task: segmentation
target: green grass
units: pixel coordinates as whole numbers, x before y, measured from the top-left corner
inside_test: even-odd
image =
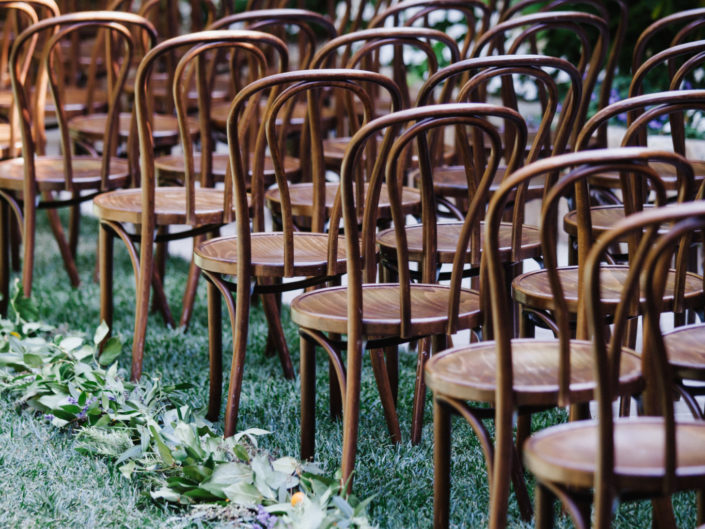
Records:
[[[27,412],[15,413],[12,403],[0,397],[0,527],[84,528],[215,527],[220,525],[186,519],[182,510],[155,504],[144,496],[148,483],[126,481],[106,460],[77,454],[72,434],[60,432]],[[369,517],[382,528],[430,527],[432,518],[432,416],[428,397],[422,443],[415,447],[407,441],[395,446],[389,439],[369,364],[363,373],[361,426],[354,491],[362,497],[374,495]],[[260,308],[254,306],[250,328],[250,344],[244,378],[239,428],[258,427],[273,431],[261,442],[276,454],[298,455],[299,430],[298,381],[284,381],[277,359],[263,356],[266,328]],[[99,321],[99,289],[92,279],[95,260],[96,223],[88,218],[83,222],[79,264],[83,282],[79,289],[71,289],[43,217],[39,227],[34,293],[43,321],[92,334]],[[205,406],[208,386],[207,328],[205,284],[201,283],[191,326],[188,331],[167,328],[156,313],[150,316],[144,371],[160,375],[168,382],[190,381],[195,386],[187,394],[193,405]],[[453,491],[451,521],[453,527],[487,527],[488,494],[486,471],[480,448],[468,426],[456,420],[453,432]],[[120,365],[129,369],[128,354],[134,315],[134,279],[127,255],[120,242],[116,242],[115,291],[115,333],[127,344]],[[327,418],[327,366],[321,354],[318,366],[317,458],[330,473],[340,464],[341,424]],[[413,391],[415,355],[401,354],[399,412],[403,430],[408,438]],[[180,301],[188,264],[177,258],[169,262],[165,288],[174,308]],[[622,505],[614,527],[649,527],[650,509],[646,503]],[[688,494],[677,497],[676,510],[680,526],[694,526],[694,497]],[[298,333],[285,311],[285,326],[295,365],[298,361]],[[509,527],[532,527],[520,522],[513,496],[510,502]],[[224,326],[225,370],[229,370],[230,329]],[[537,417],[537,425],[557,420],[558,413]],[[572,527],[568,519],[557,514],[557,527]]]

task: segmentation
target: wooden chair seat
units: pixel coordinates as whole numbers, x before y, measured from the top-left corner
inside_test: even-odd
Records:
[[[182,154],[172,154],[158,157],[155,160],[155,167],[158,173],[160,179],[174,179],[179,180],[183,178],[185,167],[185,162]],[[221,153],[215,152],[212,157],[213,165],[211,170],[216,182],[222,182],[225,177],[229,163],[229,155],[226,153]],[[285,156],[284,161],[284,169],[287,176],[290,180],[297,180],[300,172],[300,159],[289,156]],[[265,156],[264,163],[264,175],[265,181],[270,182],[274,181],[274,170],[271,158]],[[200,173],[201,155],[195,152],[194,157],[194,162],[195,176],[200,179]]]
[[[347,287],[331,287],[303,294],[293,300],[291,306],[291,317],[293,322],[304,328],[314,328],[323,332],[347,334],[348,316]],[[400,336],[400,297],[398,284],[364,284],[362,291],[363,312],[362,317],[362,333],[367,336]],[[444,285],[412,284],[410,289],[411,295],[411,336],[419,336],[445,334],[448,318],[449,287]],[[474,328],[481,322],[479,293],[462,289],[460,298],[459,319],[459,328]]]
[[[319,275],[325,275],[328,261],[328,235],[323,233],[295,232],[294,237],[294,276],[298,277]],[[251,234],[251,257],[250,264],[254,276],[284,276],[284,234],[280,232],[257,232]],[[230,237],[221,237],[207,241],[196,248],[194,259],[197,266],[210,272],[227,275],[237,275],[237,257],[238,247],[236,235]],[[341,236],[338,245],[338,264],[337,273],[344,273],[346,267],[345,244]]]
[[[11,132],[10,125],[6,123],[0,123],[0,158],[3,159],[9,157],[16,149],[18,153],[22,144],[19,132],[17,134],[14,145],[10,145],[11,137]]]
[[[36,178],[39,191],[60,191],[66,189],[66,178],[63,166],[65,159],[61,156],[43,156],[35,158]],[[100,188],[102,163],[100,159],[89,156],[72,156],[73,182],[76,190],[96,190]],[[24,161],[21,157],[0,161],[0,188],[21,191],[24,184]],[[111,172],[108,176],[111,187],[123,187],[129,180],[129,170],[127,160],[118,158],[112,158],[110,165]]]
[[[430,389],[452,398],[470,401],[494,402],[497,388],[497,361],[496,344],[492,342],[479,342],[468,346],[458,347],[433,356],[428,362],[425,369],[425,380]],[[559,342],[555,340],[512,339],[513,388],[518,406],[554,406],[558,400],[559,387],[558,378],[559,354]],[[571,373],[570,396],[572,402],[585,402],[592,398],[595,388],[594,365],[590,341],[570,340]],[[643,384],[641,373],[641,359],[635,355],[624,355],[620,367],[620,390],[624,390],[624,394],[638,393]]]
[[[439,223],[437,232],[438,258],[439,262],[443,264],[452,263],[457,249],[458,241],[463,224],[459,222]],[[524,225],[522,231],[522,239],[520,260],[540,257],[540,251],[539,228],[529,225]],[[423,254],[423,229],[421,225],[406,227],[406,233],[409,256],[410,260],[420,262]],[[396,242],[394,228],[380,232],[377,238],[381,253],[396,260]],[[502,223],[499,234],[500,240],[500,254],[503,260],[508,262],[511,249],[511,242],[513,229],[511,223]],[[481,242],[483,238],[484,228],[481,232]]]
[[[213,104],[211,110],[211,122],[218,130],[225,130],[229,110],[232,102],[228,100]],[[299,130],[303,124],[308,111],[306,101],[300,101],[295,104],[288,125],[293,131]],[[334,123],[336,117],[334,109],[324,105],[321,109],[322,126],[327,129]],[[261,103],[263,110],[266,108],[266,100]],[[281,119],[276,120],[277,125],[281,125]]]
[[[523,274],[514,279],[512,283],[512,295],[518,303],[541,310],[552,310],[556,307],[549,283],[548,275],[544,269]],[[608,306],[616,306],[623,288],[622,286],[629,273],[629,266],[605,266],[602,271],[602,280],[601,291],[602,303]],[[563,286],[565,299],[569,310],[573,314],[577,313],[578,305],[578,267],[562,267],[557,270]],[[689,271],[685,277],[685,298],[687,306],[692,307],[703,302],[703,281],[701,277]],[[672,307],[675,271],[670,270],[664,295],[664,311],[670,311]]]
[[[89,143],[103,140],[105,132],[105,123],[107,118],[106,114],[92,114],[84,116],[77,116],[71,119],[69,123],[70,132],[74,138]],[[176,145],[179,140],[177,117],[166,114],[154,114],[152,123],[153,127],[154,147],[157,149],[170,147]],[[127,113],[121,113],[119,117],[119,136],[122,141],[127,140],[129,134],[131,115]],[[199,135],[199,125],[196,119],[188,118],[188,128],[193,139]]]
[[[74,86],[66,86],[62,95],[63,99],[63,105],[66,116],[68,118],[84,114],[89,110],[86,105],[88,94],[86,88]],[[0,90],[0,113],[6,116],[13,104],[13,98],[11,90]],[[107,105],[107,91],[100,89],[96,89],[93,93],[93,109],[104,109]],[[51,96],[47,95],[45,107],[47,116],[54,116],[56,107]]]
[[[524,445],[523,452],[526,466],[538,479],[553,482],[557,481],[569,487],[592,488],[595,482],[595,464],[598,459],[597,452],[599,448],[597,422],[593,420],[550,427],[533,434]],[[616,418],[614,423],[615,461],[615,478],[618,491],[636,490],[642,493],[662,494],[664,470],[664,421],[657,417],[633,418]],[[701,450],[705,443],[705,422],[676,422],[677,458],[676,489],[701,488],[705,477],[705,451]]]
[[[99,219],[140,224],[143,211],[142,190],[138,188],[118,190],[102,194],[94,199],[94,210]],[[157,187],[155,193],[154,212],[156,225],[186,224],[186,193],[183,187]],[[197,188],[195,194],[195,208],[196,222],[192,225],[199,226],[223,223],[223,190],[210,188]]]
[[[686,379],[699,380],[705,379],[705,357],[703,354],[703,345],[705,342],[705,325],[701,324],[696,324],[677,328],[663,334],[669,362],[673,368],[677,377]]]
[[[678,181],[675,173],[672,167],[667,164],[655,162],[648,165],[661,177],[663,182],[669,190],[676,190]],[[591,184],[599,187],[615,189],[620,187],[619,173],[614,172],[593,176],[591,179]],[[688,159],[693,168],[695,176],[696,185],[699,185],[705,178],[705,161],[694,159]]]
[[[464,166],[460,165],[443,165],[445,166],[434,167],[433,171],[434,189],[439,196],[466,199],[468,198],[468,186],[466,174]],[[526,200],[539,199],[543,196],[544,188],[543,182],[536,181],[529,186]],[[502,166],[497,169],[495,178],[490,187],[490,193],[494,192],[499,186],[504,178],[506,167]],[[418,177],[418,172],[414,172],[411,177],[416,181]]]
[[[296,216],[311,216],[313,212],[313,184],[305,183],[289,185],[292,214]],[[405,187],[402,192],[402,208],[405,215],[415,215],[419,213],[421,205],[421,199],[419,190]],[[389,219],[391,215],[390,203],[386,185],[382,185],[378,208],[380,218]],[[265,192],[265,198],[270,209],[277,214],[281,211],[281,205],[280,190],[273,188]],[[325,202],[326,214],[329,215],[334,203],[338,187],[338,183],[326,183],[325,190]]]
[[[346,150],[350,142],[351,137],[339,137],[335,138],[323,139],[324,158],[326,165],[334,169],[339,168]],[[443,160],[447,162],[452,160],[455,155],[455,150],[452,145],[444,144]],[[412,166],[418,165],[418,156],[414,153],[412,156]],[[383,138],[378,138],[378,148],[381,144]]]

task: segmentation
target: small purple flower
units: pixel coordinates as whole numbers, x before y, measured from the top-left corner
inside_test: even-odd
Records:
[[[44,417],[44,419],[48,421],[52,421],[55,418],[53,414],[45,414]]]
[[[659,129],[662,127],[662,124],[660,120],[656,119],[649,121],[648,126],[649,128],[654,130]]]
[[[616,89],[612,88],[610,92],[609,100],[609,104],[615,103],[616,102],[620,100],[620,96],[618,91]]]
[[[251,528],[252,529],[273,529],[277,522],[277,517],[269,513],[264,509],[262,505],[257,506],[258,511],[255,517],[255,521]]]
[[[74,397],[70,396],[66,398],[69,404],[76,405],[78,404],[78,402]]]
[[[109,401],[117,402],[117,398],[113,395],[111,394],[107,396]]]

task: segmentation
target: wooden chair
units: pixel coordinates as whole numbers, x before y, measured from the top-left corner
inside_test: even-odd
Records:
[[[456,330],[476,328],[482,321],[478,293],[457,286],[453,289],[435,282],[436,237],[435,208],[431,175],[424,170],[422,214],[424,220],[426,251],[422,259],[423,281],[415,283],[410,280],[408,257],[398,179],[398,172],[405,160],[405,150],[416,139],[422,167],[428,167],[427,134],[437,127],[459,125],[478,129],[492,138],[492,148],[485,171],[478,187],[478,197],[484,196],[498,166],[502,143],[497,130],[487,119],[493,117],[516,129],[519,138],[510,157],[510,168],[515,167],[523,155],[525,124],[519,114],[507,108],[481,104],[451,104],[426,106],[390,114],[369,123],[355,135],[343,161],[341,177],[341,200],[345,234],[348,281],[347,287],[332,287],[304,293],[291,302],[291,317],[300,327],[302,413],[301,428],[301,454],[303,458],[313,457],[315,426],[315,345],[322,347],[336,367],[335,371],[344,401],[343,416],[342,482],[349,485],[355,461],[360,406],[360,373],[364,351],[370,349],[373,367],[382,395],[388,425],[395,425],[392,438],[398,442],[400,438],[390,375],[386,370],[381,348],[426,337],[433,339],[433,351],[444,347],[446,334],[454,334]],[[399,283],[374,283],[376,273],[376,229],[379,216],[378,203],[383,175],[387,185],[397,239]],[[355,184],[355,168],[362,151],[376,145],[376,136],[384,130],[385,137],[378,153],[363,210],[359,198],[359,187]],[[476,230],[484,204],[480,200],[468,215],[467,230]],[[331,256],[337,244],[339,218],[333,214],[330,225]],[[406,123],[413,123],[401,135],[390,149],[390,139]],[[420,420],[421,398],[417,392],[413,421]],[[347,347],[347,366],[343,366],[337,350]],[[347,335],[346,343],[340,344],[334,340],[337,335]],[[466,256],[467,244],[457,251]],[[424,365],[420,361],[417,371],[417,379]],[[474,245],[472,262],[478,262]],[[362,229],[358,227],[362,210]]]
[[[685,129],[687,111],[705,111],[705,90],[674,90],[631,97],[612,104],[599,112],[589,120],[579,134],[576,144],[576,150],[585,149],[590,143],[596,131],[617,116],[627,114],[631,123],[623,135],[621,146],[647,146],[647,131],[650,123],[663,117],[668,117],[671,125],[671,140],[674,152],[686,156]],[[618,187],[622,199],[616,204],[603,201],[590,209],[592,232],[595,238],[601,233],[608,230],[621,218],[649,206],[648,200],[649,190],[644,181],[636,180],[622,180],[619,173],[606,173],[596,175],[591,181],[591,185],[598,188],[599,197],[604,197],[604,189]],[[687,195],[677,176],[673,172],[673,167],[668,164],[654,164],[653,168],[669,190],[678,192],[677,200],[681,202],[696,198],[696,187],[692,186]],[[563,228],[571,238],[570,247],[572,264],[575,263],[577,228],[577,211],[571,211],[564,217]],[[701,168],[700,172],[696,172],[696,184],[701,184],[703,180],[703,162],[690,161],[694,169]],[[619,255],[613,255],[613,259],[619,260]],[[702,191],[698,196],[702,197]]]
[[[480,442],[486,459],[490,489],[490,529],[506,527],[510,480],[514,485],[522,515],[527,518],[526,496],[516,447],[513,442],[515,416],[524,417],[538,410],[587,402],[594,397],[595,385],[590,344],[582,321],[575,330],[573,314],[577,313],[578,295],[582,287],[578,270],[558,267],[557,254],[558,202],[575,187],[581,188],[593,173],[611,168],[646,174],[652,173],[646,162],[656,160],[674,165],[686,180],[692,180],[692,168],[677,154],[633,148],[614,150],[599,150],[555,156],[534,162],[509,175],[492,197],[486,218],[481,289],[491,315],[491,321],[486,321],[485,336],[492,340],[451,349],[433,357],[426,364],[426,383],[434,394],[434,528],[444,528],[449,526],[451,414],[458,413],[469,423]],[[545,292],[542,301],[553,313],[555,339],[512,339],[512,306],[507,289],[499,236],[501,223],[507,202],[537,178],[546,178],[551,186],[541,210],[541,240],[545,269],[541,270]],[[639,391],[642,384],[639,360],[636,356],[624,356],[620,365],[619,376],[615,374],[614,391],[616,395],[630,395]],[[605,267],[603,300],[614,307],[620,299],[614,297],[629,270]],[[450,287],[456,289],[461,280],[462,256],[457,253]],[[516,445],[520,446],[528,433],[525,422],[519,420]],[[494,419],[495,435],[494,444],[482,419]],[[665,202],[665,190],[662,185],[656,189],[661,203]],[[468,401],[492,404],[493,408],[471,406]],[[517,250],[520,233],[514,237],[513,251]],[[458,245],[467,244],[468,235],[464,234]],[[583,200],[587,192],[581,190],[578,196]]]
[[[105,154],[101,157],[72,155],[68,127],[63,110],[59,79],[54,67],[61,39],[71,37],[73,31],[108,28],[115,36],[123,53],[122,61],[116,54],[119,82],[124,82],[129,57],[132,50],[132,37],[128,28],[137,28],[149,36],[154,36],[154,28],[144,19],[136,15],[105,12],[91,12],[66,15],[44,19],[26,29],[16,39],[10,61],[11,75],[22,140],[22,157],[0,162],[0,188],[2,192],[3,223],[7,227],[9,207],[13,211],[18,222],[22,226],[23,258],[23,293],[30,297],[33,277],[35,226],[37,209],[47,209],[63,260],[73,285],[78,285],[79,279],[71,249],[65,238],[56,208],[71,206],[92,198],[98,193],[125,185],[129,180],[129,168],[126,160],[117,159]],[[61,141],[61,155],[45,155],[44,102],[48,84],[56,109]],[[25,60],[38,37],[43,43],[45,59],[26,67]],[[6,257],[3,257],[3,298],[7,300],[8,274]],[[2,255],[7,256],[11,238],[2,236]],[[114,111],[105,127],[109,131],[115,124],[116,115]],[[29,78],[27,74],[33,65],[37,70],[36,77]],[[68,197],[59,195],[63,190],[69,193]],[[116,108],[114,99],[110,108]],[[9,235],[5,226],[3,234]]]
[[[401,106],[401,94],[394,82],[382,75],[361,70],[325,69],[297,71],[266,77],[245,87],[235,99],[228,119],[228,132],[232,170],[235,181],[236,204],[243,206],[238,210],[238,235],[211,239],[195,250],[195,261],[209,279],[209,330],[211,369],[211,384],[208,417],[215,420],[219,413],[222,378],[220,297],[224,297],[228,308],[233,334],[233,357],[225,423],[225,435],[235,434],[246,349],[250,300],[248,295],[239,295],[235,304],[232,291],[260,293],[272,336],[287,378],[293,378],[293,369],[281,326],[279,311],[274,294],[313,286],[328,282],[338,282],[346,267],[342,240],[333,258],[334,264],[328,264],[328,237],[324,232],[327,215],[324,189],[325,183],[325,167],[322,159],[321,110],[319,104],[323,91],[345,91],[362,100],[366,109],[363,125],[372,118],[372,102],[366,90],[369,84],[376,84],[389,93],[396,110]],[[311,161],[304,167],[315,191],[308,215],[315,220],[309,232],[294,229],[294,217],[301,214],[290,200],[292,184],[288,181],[282,137],[286,137],[286,127],[280,124],[290,104],[303,96],[307,98],[308,114],[306,125],[311,137]],[[279,230],[265,230],[264,211],[265,151],[268,147],[275,172],[277,188],[283,198]],[[258,131],[257,151],[248,158],[248,148],[237,133],[238,127],[242,127],[247,106],[269,92],[268,111]],[[245,207],[249,181],[248,174],[252,174],[252,229],[250,229],[249,212]],[[281,283],[281,279],[299,277],[297,281]],[[236,282],[227,281],[227,276],[235,276]]]
[[[697,238],[705,227],[705,203],[700,201],[647,210],[624,218],[600,237],[588,256],[584,277],[585,293],[585,311],[591,342],[591,359],[596,380],[597,420],[575,422],[542,430],[529,438],[524,447],[524,461],[537,480],[536,494],[537,528],[546,529],[553,527],[552,499],[558,497],[578,528],[594,527],[601,529],[611,528],[615,499],[651,498],[655,506],[654,522],[675,527],[673,513],[669,512],[670,496],[677,491],[696,490],[701,498],[705,492],[705,422],[676,420],[673,406],[673,383],[677,376],[669,361],[667,349],[659,324],[661,313],[670,310],[662,295],[669,289],[666,278],[674,273],[684,278],[689,239]],[[646,382],[644,405],[646,417],[614,417],[616,368],[634,353],[624,345],[629,342],[629,321],[638,315],[637,306],[643,307],[643,350],[641,360]],[[641,237],[640,249],[629,273],[616,294],[621,297],[618,310],[602,305],[605,268],[600,264],[611,245],[632,235]],[[594,516],[591,524],[589,509],[581,508],[585,495],[594,492]],[[614,314],[611,330],[605,326],[605,314]],[[703,511],[698,509],[698,523],[703,523]],[[675,260],[676,270],[669,270]]]
[[[149,305],[150,283],[155,285],[155,298],[163,312],[168,313],[168,306],[161,287],[161,278],[154,265],[153,256],[155,242],[217,232],[220,226],[233,220],[232,191],[231,183],[227,178],[225,189],[197,186],[190,140],[186,123],[186,96],[187,84],[179,82],[193,61],[201,61],[205,53],[223,48],[236,48],[260,58],[259,66],[261,73],[265,69],[263,49],[274,49],[282,69],[286,69],[288,58],[285,44],[275,37],[260,32],[223,30],[200,32],[169,39],[151,49],[142,61],[137,72],[135,98],[140,146],[141,187],[114,191],[94,199],[94,209],[100,221],[99,250],[101,289],[101,318],[111,325],[112,321],[112,244],[114,235],[120,237],[127,246],[136,276],[137,291],[135,325],[133,345],[132,379],[139,378],[142,368]],[[165,56],[178,49],[187,50],[175,69],[175,100],[185,152],[187,170],[183,186],[158,186],[155,177],[153,140],[150,131],[148,100],[150,92],[149,76],[154,65]],[[203,63],[196,70],[199,76],[200,97],[205,100]],[[188,229],[173,233],[166,230],[169,225],[187,225]],[[139,233],[129,232],[129,224],[140,225]],[[139,241],[139,255],[134,244]],[[155,239],[157,230],[162,233]]]

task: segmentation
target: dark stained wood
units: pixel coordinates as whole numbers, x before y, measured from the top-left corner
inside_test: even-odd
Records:
[[[703,354],[703,344],[705,344],[705,326],[701,324],[696,324],[678,328],[671,331],[664,333],[664,342],[666,346],[669,361],[680,378],[688,379],[703,380],[705,377],[705,357]]]

